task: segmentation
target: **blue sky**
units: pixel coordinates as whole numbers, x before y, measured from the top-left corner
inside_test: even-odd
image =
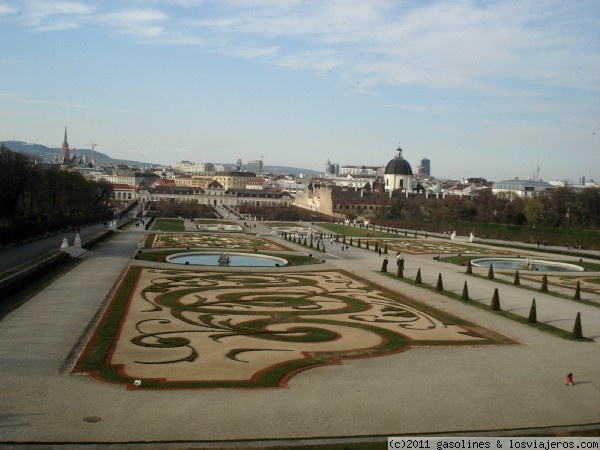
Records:
[[[440,177],[482,177],[492,180],[533,176],[539,164],[541,178],[577,181],[580,175],[600,181],[600,2],[596,0],[559,1],[307,0],[98,0],[80,1],[0,0],[0,140],[19,140],[59,147],[67,125],[71,147],[86,148],[95,141],[97,150],[113,157],[169,164],[182,160],[201,162],[245,162],[263,157],[266,165],[285,165],[324,171],[327,158],[342,165],[382,165],[394,157],[398,144],[415,171],[424,156],[431,160],[432,175]]]

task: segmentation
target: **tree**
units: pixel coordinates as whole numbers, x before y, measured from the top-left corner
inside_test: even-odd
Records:
[[[542,204],[539,199],[535,198],[530,198],[525,201],[523,210],[528,224],[532,225],[536,225],[539,221],[543,214],[543,208]]]
[[[98,200],[101,204],[105,204],[109,201],[113,194],[114,190],[112,186],[109,182],[104,179],[100,179],[97,183],[97,190]]]
[[[13,152],[2,144],[0,147],[0,217],[7,217],[12,218],[16,213],[20,203],[22,204],[23,200],[22,196],[25,191],[30,180],[33,165],[33,161],[24,154]]]

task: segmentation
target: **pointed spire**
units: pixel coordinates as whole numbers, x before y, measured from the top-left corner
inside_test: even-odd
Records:
[[[67,128],[65,125],[64,140],[63,145],[66,146],[68,146],[67,139]]]

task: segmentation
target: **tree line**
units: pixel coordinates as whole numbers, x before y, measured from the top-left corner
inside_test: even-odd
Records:
[[[600,189],[592,188],[577,189],[566,187],[558,187],[550,190],[539,196],[523,198],[492,194],[491,190],[484,190],[474,197],[447,196],[442,199],[431,198],[427,199],[422,196],[394,198],[388,208],[380,212],[371,222],[379,225],[440,232],[455,232],[468,236],[472,232],[478,237],[521,241],[526,242],[547,242],[554,245],[581,245],[589,249],[600,249]]]
[[[25,238],[32,234],[37,234],[108,218],[110,214],[108,203],[112,193],[112,186],[107,182],[102,180],[97,182],[86,178],[80,173],[62,169],[58,166],[41,164],[28,155],[10,150],[5,145],[0,145],[0,227],[2,231],[1,244]]]
[[[456,221],[467,221],[514,225],[523,225],[547,227],[600,229],[600,189],[590,188],[578,189],[559,187],[547,191],[541,196],[524,198],[518,197],[513,198],[503,195],[495,195],[489,190],[484,190],[474,197],[447,196],[443,199],[426,199],[421,196],[394,199],[389,209],[380,214],[380,219],[395,219],[403,222],[447,224]]]

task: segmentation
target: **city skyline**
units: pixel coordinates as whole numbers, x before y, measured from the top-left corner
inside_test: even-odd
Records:
[[[96,150],[116,158],[171,164],[183,160],[210,162],[264,160],[265,165],[290,166],[323,171],[327,159],[342,165],[386,165],[400,144],[414,171],[424,156],[431,160],[433,177],[482,177],[493,180],[531,177],[538,171],[542,179],[598,179],[600,167],[600,4],[593,1],[568,2],[470,1],[384,2],[341,1],[221,2],[202,0],[68,1],[0,0],[1,39],[12,44],[0,53],[0,96],[4,105],[0,113],[0,141],[19,140],[60,148],[64,126],[68,126],[70,147],[85,148],[96,142]]]

